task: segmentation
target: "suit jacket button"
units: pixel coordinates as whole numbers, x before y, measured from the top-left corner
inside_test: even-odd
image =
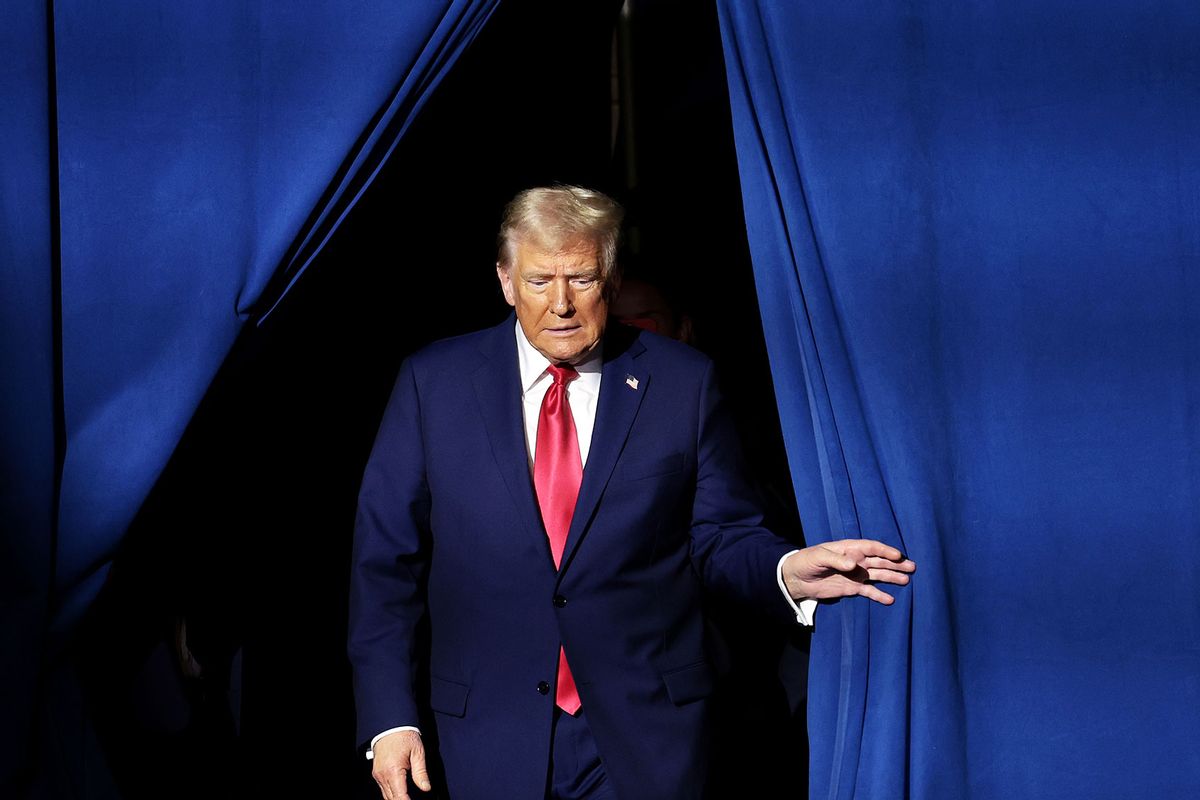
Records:
[[[561,595],[555,595],[552,602],[555,608],[563,608],[568,603],[565,597]]]
[[[536,687],[537,692],[542,695],[546,695],[550,692],[550,687],[548,683],[544,681],[540,681]]]

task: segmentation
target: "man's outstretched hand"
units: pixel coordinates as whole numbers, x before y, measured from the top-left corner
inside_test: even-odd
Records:
[[[420,734],[414,731],[404,730],[389,734],[378,740],[373,748],[374,754],[372,776],[380,787],[384,800],[410,800],[408,789],[409,774],[418,788],[426,792],[432,789],[426,766],[425,754]]]
[[[783,564],[782,574],[786,588],[793,599],[814,599],[821,600],[855,596],[862,596],[886,605],[892,604],[895,598],[875,587],[877,583],[906,585],[917,565],[895,548],[874,540],[840,540],[803,549],[789,557]]]

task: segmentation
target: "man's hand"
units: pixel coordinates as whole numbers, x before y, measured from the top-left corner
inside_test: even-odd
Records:
[[[809,599],[822,600],[853,596],[863,596],[887,606],[895,601],[892,596],[876,588],[875,583],[906,585],[917,565],[895,548],[873,540],[841,540],[806,548],[790,556],[783,564],[782,573],[785,585],[791,597],[796,600]]]
[[[409,774],[418,788],[427,793],[432,788],[427,771],[424,749],[420,734],[414,731],[405,730],[389,734],[380,739],[373,748],[374,754],[372,776],[380,786],[384,800],[410,800],[408,789]]]

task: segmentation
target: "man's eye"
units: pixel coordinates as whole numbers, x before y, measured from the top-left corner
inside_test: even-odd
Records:
[[[593,285],[597,280],[593,278],[577,278],[572,280],[573,285],[579,288],[587,288]]]
[[[530,285],[537,288],[541,288],[546,286],[549,282],[545,280],[534,279],[527,281]]]

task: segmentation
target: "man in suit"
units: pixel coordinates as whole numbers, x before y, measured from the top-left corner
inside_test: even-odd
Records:
[[[409,358],[401,368],[364,475],[355,534],[349,654],[353,665],[360,740],[370,743],[374,774],[386,800],[408,799],[408,778],[425,791],[431,787],[418,722],[416,629],[426,614],[429,626],[428,695],[448,792],[456,800],[503,798],[694,798],[705,790],[707,702],[714,676],[706,655],[700,598],[702,586],[780,618],[807,620],[815,600],[857,595],[890,604],[876,583],[905,584],[914,566],[897,549],[865,539],[797,549],[764,528],[739,461],[738,444],[715,387],[712,364],[698,352],[663,337],[608,322],[608,307],[619,281],[614,265],[622,210],[611,198],[576,186],[527,190],[509,203],[501,229],[497,276],[515,317],[491,329],[435,343]]]

